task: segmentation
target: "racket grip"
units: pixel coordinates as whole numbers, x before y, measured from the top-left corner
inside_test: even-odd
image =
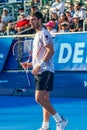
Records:
[[[26,75],[28,83],[29,87],[30,85],[30,80],[28,76],[28,70],[26,70]]]
[[[26,69],[26,73],[28,73],[28,69]]]

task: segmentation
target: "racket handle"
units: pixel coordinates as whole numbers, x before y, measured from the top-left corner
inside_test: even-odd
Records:
[[[28,83],[29,87],[30,85],[30,81],[28,75],[28,70],[26,70],[26,75]]]
[[[25,73],[28,73],[28,69],[24,70],[27,72]]]

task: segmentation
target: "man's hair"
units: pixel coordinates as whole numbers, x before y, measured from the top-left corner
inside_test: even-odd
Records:
[[[77,4],[75,5],[82,6],[82,3],[78,2],[79,3],[75,3]]]
[[[36,16],[38,18],[36,19],[41,19],[43,23],[43,16],[41,12],[37,11],[33,13],[31,13],[31,16]]]

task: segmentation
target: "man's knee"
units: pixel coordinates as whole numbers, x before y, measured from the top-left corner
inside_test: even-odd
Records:
[[[40,95],[36,95],[35,97],[35,101],[38,103],[40,103],[42,98],[41,97]]]
[[[37,103],[41,103],[43,100],[47,100],[48,102],[49,98],[49,93],[45,91],[41,92],[36,92],[35,95],[35,100]]]

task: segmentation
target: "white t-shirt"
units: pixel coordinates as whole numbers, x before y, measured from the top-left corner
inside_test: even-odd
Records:
[[[77,11],[79,10],[75,11],[75,15],[77,15],[81,18],[79,19],[83,19],[83,21],[86,17],[86,12],[83,10],[81,10]]]
[[[32,59],[33,68],[35,68],[37,64],[41,64],[40,63],[43,58],[46,51],[46,45],[54,43],[53,42],[52,37],[50,33],[49,34],[48,30],[43,27],[42,28],[39,32],[38,31],[35,35],[35,37],[33,42],[33,46]],[[43,68],[42,67],[38,73],[40,73],[47,70],[53,72],[54,72],[54,66],[52,56],[46,63],[46,64]]]
[[[2,22],[7,23],[8,23],[9,20],[13,20],[12,16],[8,15],[6,16],[2,15],[1,20]]]
[[[52,34],[57,32],[57,31],[54,27],[52,30],[48,30],[51,34],[52,36]]]
[[[51,7],[51,11],[56,11],[57,8],[61,14],[64,10],[65,8],[65,6],[64,2],[54,2]]]

